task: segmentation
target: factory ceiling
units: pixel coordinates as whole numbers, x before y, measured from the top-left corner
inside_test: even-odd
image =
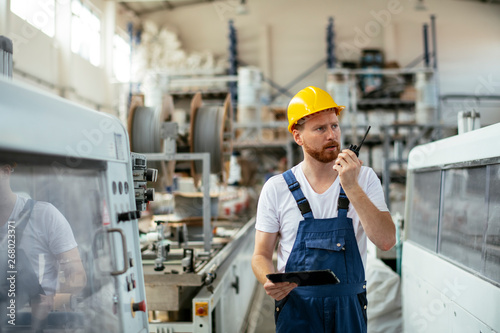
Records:
[[[137,16],[146,15],[157,11],[166,10],[175,10],[176,8],[199,4],[204,3],[209,3],[223,0],[167,0],[169,1],[161,0],[118,0],[117,2],[127,9],[133,11]],[[243,3],[245,1],[240,1]]]
[[[146,15],[154,12],[166,10],[175,10],[176,8],[205,3],[211,3],[219,1],[226,1],[227,3],[228,0],[114,0],[125,8],[134,12],[138,16]],[[457,0],[457,2],[477,2],[493,4],[500,4],[500,0]],[[426,10],[426,0],[417,0],[416,5],[416,9]],[[246,0],[229,0],[230,2],[239,2],[241,6],[245,6]]]

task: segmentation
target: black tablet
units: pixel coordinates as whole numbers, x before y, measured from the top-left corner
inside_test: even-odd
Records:
[[[274,283],[281,282],[286,282],[295,283],[300,286],[310,286],[317,285],[336,284],[341,282],[331,270],[327,269],[328,270],[321,270],[303,271],[295,272],[275,273],[266,275],[267,278]]]

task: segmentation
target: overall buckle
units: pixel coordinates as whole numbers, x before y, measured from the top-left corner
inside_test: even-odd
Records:
[[[338,201],[338,209],[348,209],[350,201],[349,200],[347,197],[348,196],[344,196],[340,195]]]
[[[311,210],[311,209],[308,201],[304,198],[299,202],[297,202],[299,209],[302,215],[306,214],[312,211]]]
[[[294,191],[300,188],[300,183],[297,181],[296,181],[288,186],[289,190],[293,192]]]

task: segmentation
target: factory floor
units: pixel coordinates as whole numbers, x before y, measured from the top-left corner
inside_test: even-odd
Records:
[[[271,297],[266,294],[264,289],[260,283],[257,283],[255,288],[247,323],[246,328],[244,331],[246,333],[275,333],[274,312],[274,301]]]

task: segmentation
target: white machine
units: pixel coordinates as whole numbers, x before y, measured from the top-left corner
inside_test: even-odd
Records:
[[[0,77],[0,161],[10,161],[13,167],[9,182],[5,182],[8,174],[2,171],[2,186],[11,185],[0,189],[0,193],[8,194],[10,190],[19,197],[32,199],[36,201],[31,217],[24,230],[23,237],[27,237],[28,229],[36,223],[59,223],[54,230],[48,228],[36,236],[42,245],[52,249],[69,238],[57,237],[61,226],[68,224],[78,247],[79,257],[68,259],[56,252],[57,263],[48,265],[53,255],[40,252],[36,261],[30,257],[29,261],[39,263],[34,269],[38,278],[31,284],[44,286],[49,270],[61,270],[55,275],[54,290],[40,290],[42,302],[47,301],[51,306],[36,308],[33,301],[21,303],[17,297],[27,288],[23,281],[26,275],[21,268],[21,249],[18,244],[9,246],[9,258],[2,253],[0,260],[3,275],[6,262],[13,292],[3,299],[1,332],[148,332],[148,319],[137,220],[141,214],[135,207],[153,193],[144,188],[147,172],[145,159],[140,155],[130,155],[127,131],[117,118],[79,106],[68,101],[24,86]],[[79,278],[84,282],[78,292],[71,292],[71,272],[67,272],[64,267],[75,263],[84,269],[84,274],[79,273]],[[42,208],[52,210],[51,220],[41,213]],[[6,225],[13,230],[18,226],[9,220]],[[5,217],[9,212],[0,212]]]
[[[402,264],[404,332],[500,332],[500,198],[500,123],[414,148],[409,155],[404,242]]]
[[[193,176],[190,180],[193,191],[175,191],[175,214],[168,214],[158,200],[148,215],[144,214],[139,221],[141,231],[148,234],[144,237],[154,239],[142,253],[144,278],[150,316],[149,331],[157,333],[194,332],[198,333],[235,332],[244,331],[256,282],[250,263],[254,244],[255,220],[242,214],[219,216],[217,200],[224,201],[236,193],[226,188],[218,192],[211,189],[210,173],[224,174],[231,152],[231,130],[230,99],[227,95],[223,101],[203,101],[199,92],[191,100],[190,152],[179,152],[176,144],[177,132],[176,123],[166,121],[165,110],[173,110],[171,100],[165,108],[155,108],[132,104],[128,122],[133,150],[143,153],[151,165],[160,165],[159,170],[168,170],[173,162],[192,161],[190,168]],[[201,184],[203,191],[194,188],[193,181]],[[160,176],[166,176],[169,172],[161,171]],[[167,163],[167,167],[161,167],[162,163]]]
[[[129,121],[133,129],[132,145],[154,143],[146,140],[146,136],[154,134],[154,139],[165,140],[165,147],[134,153],[130,151],[129,133],[118,119],[0,77],[0,200],[14,193],[23,202],[31,198],[37,202],[25,230],[29,230],[38,220],[47,221],[40,213],[40,207],[48,207],[57,218],[57,228],[40,235],[33,244],[50,247],[58,242],[59,226],[66,230],[65,239],[75,238],[78,256],[67,259],[63,254],[55,253],[50,266],[49,251],[34,254],[29,259],[36,274],[27,284],[24,272],[19,266],[8,269],[15,251],[16,265],[20,266],[21,247],[13,245],[0,254],[0,273],[16,275],[12,297],[0,291],[0,332],[170,332],[238,332],[244,329],[256,281],[250,266],[254,234],[254,219],[212,218],[210,195],[210,169],[222,168],[226,155],[226,134],[222,127],[216,132],[220,135],[213,155],[197,147],[213,141],[192,137],[194,152],[178,153],[168,145],[175,137],[175,125],[155,121],[147,108],[137,109]],[[154,190],[146,188],[147,182],[155,179],[158,174],[147,166],[157,165],[161,161],[194,161],[193,166],[203,183],[203,198],[197,196],[195,203],[202,212],[202,219],[173,220],[167,215],[142,214],[147,202],[153,199]],[[151,257],[141,245],[143,232],[139,226],[158,223],[158,238],[155,244],[156,253]],[[222,119],[220,110],[208,104],[192,126],[208,124],[202,116],[213,113],[212,120]],[[140,135],[142,120],[149,119],[158,131]],[[21,302],[18,297],[30,285],[35,287],[35,298]],[[52,282],[53,291],[43,287],[49,270],[57,270]],[[79,273],[79,289],[71,271],[66,270],[67,265],[84,269]],[[201,97],[195,96],[194,109],[202,108]],[[13,221],[20,235],[22,216]],[[11,219],[2,221],[4,230],[10,228]],[[0,218],[10,213],[0,205]],[[15,308],[9,308],[10,301],[17,302]]]

